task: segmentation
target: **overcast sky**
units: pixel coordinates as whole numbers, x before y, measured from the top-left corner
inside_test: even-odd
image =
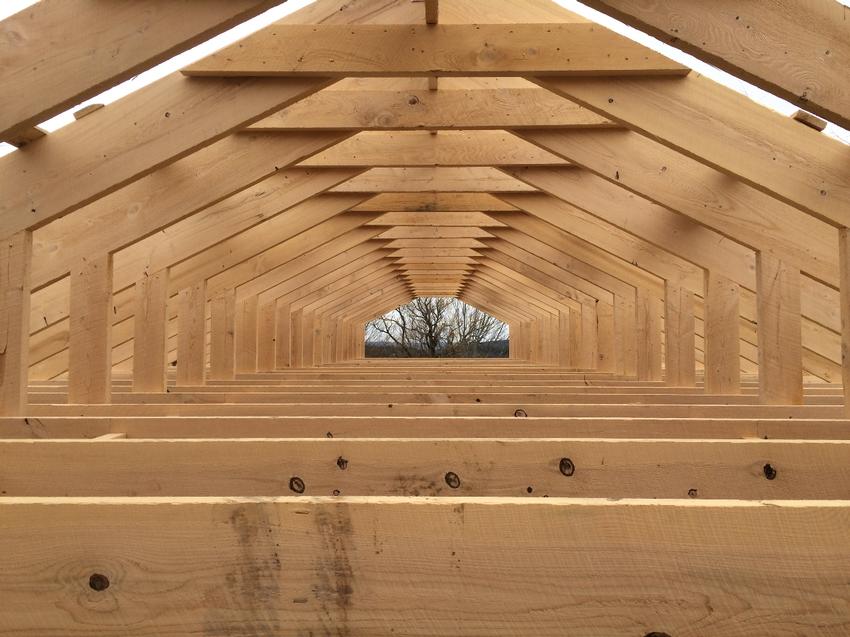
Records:
[[[51,132],[74,121],[72,114],[83,106],[93,103],[108,104],[187,65],[221,48],[254,32],[311,3],[314,0],[289,0],[282,5],[270,10],[155,67],[41,124],[44,129]],[[599,23],[673,59],[716,81],[729,87],[768,107],[786,115],[796,113],[797,107],[756,87],[700,61],[695,58],[581,4],[576,0],[554,0],[557,4]],[[0,4],[0,20],[36,3],[38,0],[3,0]],[[850,132],[829,123],[825,133],[850,145]],[[0,156],[13,152],[15,148],[8,144],[0,143]],[[850,0],[836,0],[849,7]]]

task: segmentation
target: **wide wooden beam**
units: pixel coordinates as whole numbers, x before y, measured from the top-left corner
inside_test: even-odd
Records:
[[[597,75],[641,74],[684,75],[688,69],[622,36],[588,23],[564,23],[560,24],[448,24],[421,26],[413,25],[277,25],[270,27],[183,69],[184,74],[198,76],[293,76],[318,75],[332,77],[376,76],[505,76],[590,74]]]
[[[739,308],[740,288],[736,283],[717,273],[707,270],[705,274],[704,311],[705,391],[711,394],[740,394],[740,369],[739,362],[740,348],[739,325]]]
[[[637,380],[662,381],[662,315],[661,302],[657,296],[642,288],[637,288],[636,301],[637,359]]]
[[[721,0],[707,4],[698,0],[664,0],[648,3],[637,0],[588,0],[585,4],[652,35],[705,61],[845,128],[850,128],[850,91],[847,80],[847,70],[850,66],[850,31],[845,8],[833,0],[781,1],[756,0],[743,5],[733,0]]]
[[[437,92],[422,89],[400,90],[381,90],[365,87],[361,90],[336,90],[332,87],[312,95],[250,126],[250,130],[280,131],[307,130],[386,130],[505,129],[579,127],[611,127],[617,124],[541,88],[491,88],[471,89],[449,88],[442,85]]]
[[[850,554],[845,539],[845,502],[732,502],[552,499],[478,500],[450,497],[430,501],[389,498],[283,498],[131,499],[7,499],[1,504],[0,543],[11,548],[0,556],[0,590],[7,603],[18,610],[6,622],[10,629],[23,634],[54,634],[82,629],[104,635],[166,633],[181,637],[203,631],[252,633],[291,630],[305,634],[335,631],[381,635],[388,625],[404,624],[411,633],[479,635],[483,625],[493,637],[516,635],[516,622],[540,637],[561,636],[565,625],[588,637],[625,637],[650,634],[682,634],[701,624],[721,634],[734,634],[743,622],[760,630],[815,632],[845,620],[841,605],[814,604],[842,587]],[[493,582],[510,581],[510,591],[494,593]],[[223,599],[210,594],[210,585],[229,591]],[[815,607],[801,615],[799,607],[808,603]],[[109,528],[108,535],[91,530]]]
[[[758,352],[759,358],[759,398],[763,404],[803,404],[802,357],[799,270],[770,255],[759,253],[757,257]]]
[[[257,296],[251,296],[236,302],[235,332],[236,354],[236,373],[242,373],[257,372],[257,341],[258,319],[258,307]]]
[[[375,195],[368,200],[354,207],[354,211],[376,212],[397,211],[417,211],[422,212],[443,210],[444,211],[515,211],[516,208],[487,193],[426,191],[413,193],[380,193]]]
[[[217,296],[210,301],[210,365],[209,380],[229,380],[234,378],[235,372],[235,322],[236,308],[235,289],[230,289]]]
[[[495,192],[530,192],[534,188],[502,173],[498,169],[489,167],[430,167],[426,168],[414,167],[412,168],[374,168],[332,189],[332,192],[410,193],[478,193],[487,194]]]
[[[32,237],[30,232],[22,231],[0,242],[0,416],[23,416],[26,410],[29,360],[29,324]]]
[[[256,15],[277,3],[273,0],[212,0],[202,4],[164,0],[117,0],[105,4],[88,0],[44,0],[0,22],[0,56],[4,61],[4,71],[0,80],[0,93],[5,94],[0,110],[0,140],[7,141],[25,129],[44,121],[65,110]]]
[[[178,385],[203,385],[206,377],[206,281],[202,279],[179,291],[177,296],[178,310],[178,342],[176,380]]]
[[[70,298],[68,356],[69,360],[68,377],[68,402],[73,403],[109,403],[111,392],[112,349],[111,345],[113,308],[112,297],[112,267],[113,259],[111,254],[102,254],[81,260],[70,273]]]
[[[839,232],[839,253],[841,281],[840,286],[841,336],[841,360],[845,415],[850,417],[850,228],[842,228]]]
[[[473,166],[528,165],[567,165],[566,161],[510,133],[503,131],[477,130],[473,131],[444,131],[434,134],[424,131],[405,131],[387,132],[373,131],[361,132],[301,162],[299,166],[316,167],[338,167]]]
[[[695,351],[694,294],[670,281],[665,281],[664,337],[665,369],[664,377],[665,383],[669,386],[694,387],[695,383]]]
[[[161,270],[145,276],[135,284],[135,298],[133,352],[133,390],[140,392],[164,392],[166,388],[167,322],[168,282],[168,270]]]
[[[844,468],[850,460],[850,441],[698,440],[642,440],[547,438],[543,439],[443,438],[386,439],[328,438],[322,438],[166,440],[136,440],[94,444],[87,440],[0,441],[0,460],[8,477],[4,478],[5,497],[103,497],[282,496],[291,494],[288,481],[295,475],[304,482],[304,495],[385,496],[532,496],[607,498],[684,498],[693,489],[704,499],[841,499],[849,484]],[[563,456],[569,457],[575,476],[565,476],[558,467]],[[767,480],[761,469],[767,462],[777,471],[778,480]],[[460,482],[453,488],[443,478],[451,470]],[[98,467],[100,480],[91,480],[91,467]],[[485,461],[489,470],[479,470]]]

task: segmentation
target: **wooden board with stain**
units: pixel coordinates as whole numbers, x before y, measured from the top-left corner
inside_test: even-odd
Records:
[[[0,564],[0,635],[161,637],[289,635],[388,636],[543,636],[631,637],[654,633],[750,637],[754,634],[844,636],[850,629],[847,577],[850,559],[848,502],[649,501],[645,500],[504,499],[296,498],[205,498],[197,499],[7,499],[0,502]]]

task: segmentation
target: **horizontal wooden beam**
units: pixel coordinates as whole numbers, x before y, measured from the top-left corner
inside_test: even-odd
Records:
[[[687,68],[618,34],[588,23],[564,23],[560,24],[418,25],[274,25],[183,69],[184,74],[198,76],[293,76],[316,75],[331,77],[372,76],[503,76],[592,74],[598,75],[645,74],[681,75],[688,73]]]
[[[86,441],[0,441],[0,457],[5,473],[3,487],[6,497],[37,496],[238,496],[289,495],[289,479],[297,475],[305,485],[304,495],[377,495],[462,496],[524,496],[630,498],[679,498],[692,497],[734,499],[840,499],[850,486],[843,469],[850,460],[850,442],[735,440],[649,441],[645,440],[531,439],[498,440],[334,439],[323,438],[314,440],[130,440],[94,445]],[[458,487],[451,487],[442,479],[450,471],[460,478]],[[565,476],[558,460],[567,457],[574,475]],[[763,469],[768,463],[776,475],[767,480]],[[92,466],[99,467],[99,480],[90,480]]]
[[[351,210],[372,212],[399,211],[423,212],[428,211],[482,211],[486,212],[511,211],[517,211],[515,207],[487,193],[461,192],[448,193],[436,192],[415,192],[413,193],[385,193],[377,194],[365,202],[356,206]]]
[[[91,438],[119,430],[129,438],[224,438],[327,438],[327,432],[335,438],[391,438],[401,431],[410,438],[515,438],[518,417],[522,417],[523,438],[706,439],[755,438],[776,439],[849,440],[850,434],[842,415],[843,407],[799,407],[746,405],[724,406],[653,405],[651,414],[640,415],[627,405],[574,405],[569,412],[578,414],[564,418],[562,405],[532,405],[517,412],[517,406],[474,404],[466,405],[433,403],[414,405],[286,405],[286,415],[280,415],[279,405],[243,405],[224,408],[220,405],[169,406],[171,415],[156,414],[154,405],[133,406],[138,415],[122,414],[94,416],[53,416],[42,414],[36,418],[0,418],[0,434],[5,439],[57,439]],[[388,371],[396,383],[407,384],[406,378],[435,387],[453,383],[472,375],[476,384],[493,384],[494,372],[475,368],[465,371],[456,368],[466,361],[450,361],[454,366],[434,369],[428,360],[401,372],[392,367]],[[346,370],[301,370],[299,377],[323,377],[334,383],[352,383]],[[357,377],[370,385],[391,382],[366,369],[356,368]],[[127,406],[108,407],[89,406],[90,411],[131,411]],[[576,383],[599,382],[582,373]],[[530,374],[507,375],[517,380]]]
[[[565,625],[587,637],[626,637],[651,633],[684,634],[698,624],[724,635],[738,633],[741,623],[780,632],[815,632],[846,620],[841,605],[816,603],[834,596],[846,579],[846,501],[732,502],[566,499],[435,499],[286,497],[282,498],[6,499],[0,506],[0,543],[9,549],[0,555],[0,594],[15,611],[6,618],[5,627],[20,634],[69,634],[84,631],[116,635],[224,633],[294,630],[306,634],[340,630],[377,635],[389,624],[403,623],[409,632],[478,635],[483,626],[492,637],[515,635],[516,622],[540,637],[562,636]],[[511,582],[504,592],[494,589],[494,582]]]
[[[249,127],[253,130],[277,131],[298,130],[405,130],[562,128],[613,127],[617,124],[541,88],[515,88],[445,89],[442,84],[439,91],[418,90],[337,90],[331,87],[286,108]]]
[[[506,166],[529,165],[568,165],[567,161],[505,131],[476,130],[472,131],[443,131],[437,134],[431,134],[426,131],[403,131],[389,132],[373,131],[361,132],[303,161],[298,165],[308,167],[340,167],[361,166],[365,167],[426,166]]]
[[[523,192],[534,191],[533,187],[506,175],[495,168],[485,167],[430,167],[426,168],[373,168],[341,185],[334,188],[332,192],[417,193],[451,192],[459,193]]]

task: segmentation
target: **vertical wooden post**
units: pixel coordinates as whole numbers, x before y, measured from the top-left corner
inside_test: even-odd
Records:
[[[235,289],[230,289],[223,294],[211,300],[210,307],[211,322],[210,355],[210,378],[216,380],[232,380],[235,376],[235,320],[236,310]]]
[[[297,368],[303,367],[304,348],[303,347],[303,310],[299,309],[291,313],[291,355],[290,359],[292,367]]]
[[[133,354],[133,392],[166,392],[167,349],[167,316],[168,288],[169,283],[168,270],[164,269],[144,277],[135,283],[134,345]]]
[[[800,271],[770,254],[757,252],[757,294],[759,381],[759,396],[761,404],[803,404],[802,366],[802,333],[800,303]]]
[[[571,354],[570,331],[570,312],[567,308],[559,311],[559,332],[558,351],[559,365],[562,367],[568,367],[572,366]]]
[[[70,273],[69,345],[68,398],[70,403],[109,403],[111,399],[111,338],[114,310],[112,302],[112,254],[104,254],[84,258],[75,264]]]
[[[258,307],[258,327],[257,350],[257,367],[258,371],[266,372],[275,370],[276,360],[276,316],[277,312],[276,303],[274,300]]]
[[[276,368],[287,368],[291,366],[291,322],[290,313],[291,303],[279,299],[276,308],[277,315],[276,320]]]
[[[615,335],[614,314],[614,309],[613,305],[603,302],[597,302],[596,306],[597,314],[597,370],[599,371],[611,373],[616,371]]]
[[[705,271],[704,316],[704,357],[705,391],[712,394],[740,394],[740,373],[739,306],[740,288],[736,283],[714,272]]]
[[[637,344],[637,380],[652,381],[662,380],[662,342],[661,307],[660,300],[646,290],[638,288],[636,292],[636,322]]]
[[[615,295],[614,313],[616,345],[619,353],[618,359],[623,366],[617,371],[628,377],[636,377],[637,371],[636,317],[636,308],[634,296],[628,297],[620,295]]]
[[[841,353],[843,388],[845,417],[850,418],[850,229],[844,227],[839,230],[839,264],[840,284],[841,340]]]
[[[27,392],[29,357],[29,342],[32,236],[29,231],[21,231],[0,241],[0,416],[24,416],[27,408]]]
[[[665,338],[665,381],[668,386],[695,387],[695,333],[694,300],[692,293],[670,281],[665,281],[665,311],[664,316]]]
[[[205,381],[206,357],[205,352],[206,330],[206,310],[205,306],[206,298],[206,281],[202,280],[181,290],[178,294],[178,318],[177,367],[176,376],[178,385],[202,385]]]
[[[582,302],[581,321],[581,330],[579,367],[586,369],[595,369],[597,364],[598,351],[597,334],[597,311],[595,302]]]
[[[300,332],[302,343],[302,367],[314,367],[315,331],[315,314],[311,312],[302,312],[302,328]]]
[[[255,373],[257,369],[257,345],[258,297],[254,295],[237,302],[235,339],[236,343],[236,373]]]
[[[571,310],[569,327],[570,331],[570,354],[571,366],[574,368],[583,368],[582,349],[581,341],[582,339],[582,321],[581,312],[575,310]]]
[[[365,323],[360,323],[355,326],[355,331],[356,345],[357,349],[355,353],[355,359],[365,359]]]

